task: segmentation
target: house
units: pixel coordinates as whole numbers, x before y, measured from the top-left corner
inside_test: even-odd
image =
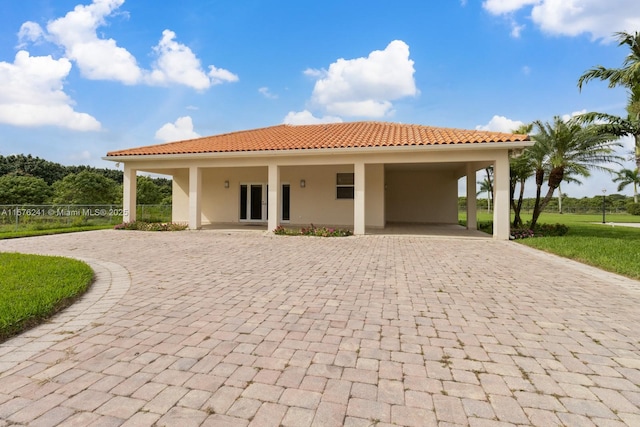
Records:
[[[355,234],[364,234],[366,229],[383,228],[389,223],[458,224],[458,180],[466,175],[468,228],[476,229],[476,171],[493,165],[495,174],[494,238],[508,240],[510,211],[509,156],[532,144],[528,136],[477,130],[466,130],[384,122],[352,122],[314,125],[282,125],[109,152],[104,159],[124,164],[124,221],[135,221],[136,171],[171,175],[173,179],[172,221],[188,223],[190,229],[200,229],[203,224],[265,222],[271,231],[281,224],[300,225],[332,225],[352,228]]]

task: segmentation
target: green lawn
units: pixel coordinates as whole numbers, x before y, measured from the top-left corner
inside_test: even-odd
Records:
[[[94,230],[105,229],[110,229],[114,228],[114,225],[108,224],[102,224],[100,225],[90,225],[60,228],[36,229],[4,230],[6,231],[0,230],[0,239],[6,239],[46,235],[59,234]]]
[[[87,290],[93,279],[93,272],[88,265],[80,261],[66,258],[12,253],[0,253],[0,342],[39,323],[69,305]]]
[[[554,224],[559,223],[567,225],[569,229],[567,235],[559,237],[543,237],[517,240],[518,243],[549,252],[609,271],[635,279],[640,280],[640,228],[635,228],[609,225],[610,222],[631,223],[640,223],[640,216],[635,216],[624,214],[606,214],[606,224],[602,224],[602,216],[597,214],[590,215],[572,214],[542,213],[538,223]],[[478,221],[491,221],[491,216],[484,212],[478,215]],[[530,219],[530,215],[525,214],[522,218],[526,221]]]

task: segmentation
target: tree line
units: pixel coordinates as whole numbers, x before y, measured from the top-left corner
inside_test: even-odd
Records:
[[[599,195],[588,197],[576,198],[563,194],[561,198],[561,204],[558,197],[554,197],[545,208],[544,213],[602,213],[603,203],[607,213],[635,213],[629,211],[629,207],[633,204],[633,197],[627,196],[622,194],[614,193],[613,194]],[[476,205],[478,210],[491,211],[493,207],[492,200],[486,198],[486,192],[478,194],[482,196],[477,199]],[[523,198],[521,210],[521,214],[532,214],[535,203],[535,197]],[[466,197],[458,197],[458,207],[460,211],[466,210]]]
[[[122,192],[123,172],[119,170],[86,166],[66,166],[29,155],[20,154],[7,156],[0,155],[0,205],[23,204],[68,204],[81,205],[122,204]],[[171,204],[171,180],[164,178],[154,178],[143,176],[137,176],[137,204]]]

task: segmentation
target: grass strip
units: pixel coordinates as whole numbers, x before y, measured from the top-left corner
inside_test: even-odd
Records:
[[[14,231],[0,232],[0,239],[6,239],[28,237],[34,236],[49,235],[95,230],[106,229],[111,229],[115,226],[112,224],[103,224],[99,225],[95,225],[74,227],[57,228],[36,230],[22,230]]]
[[[93,271],[86,263],[68,258],[12,253],[0,253],[0,342],[4,340],[42,322],[72,303],[87,290],[93,279]]]
[[[640,229],[620,226],[613,227],[609,225],[580,223],[570,223],[568,235],[557,237],[543,237],[518,240],[517,242],[527,246],[542,250],[600,268],[600,269],[623,275],[640,281]]]

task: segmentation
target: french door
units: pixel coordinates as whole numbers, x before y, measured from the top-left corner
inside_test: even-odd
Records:
[[[268,189],[268,185],[258,183],[256,184],[240,184],[240,214],[239,216],[241,221],[266,221],[268,218],[268,199],[267,195]],[[281,220],[286,221],[290,220],[290,184],[282,184],[282,216]]]

